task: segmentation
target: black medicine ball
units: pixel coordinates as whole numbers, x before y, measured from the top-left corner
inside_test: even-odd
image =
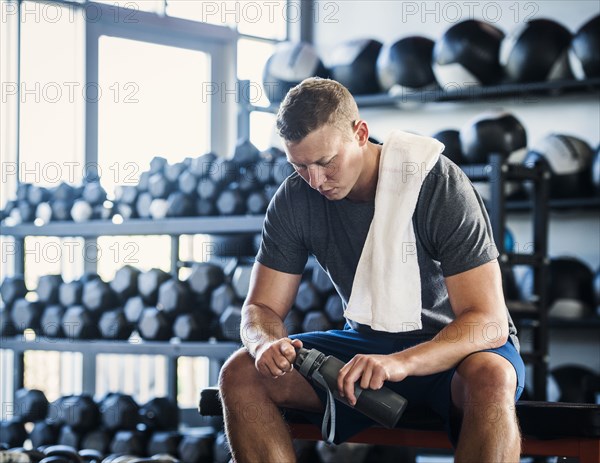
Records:
[[[327,71],[312,45],[305,43],[301,43],[283,42],[278,45],[275,51],[268,60],[263,71],[263,85],[268,98],[273,103],[280,103],[290,89],[309,77],[328,77]]]
[[[464,86],[471,85],[488,85],[500,81],[502,76],[502,70],[499,60],[499,52],[501,43],[504,36],[503,32],[490,24],[476,20],[468,20],[459,23],[449,28],[436,43],[433,52],[433,69],[438,83],[444,88],[456,85]]]
[[[593,18],[583,25],[577,32],[573,38],[569,51],[569,59],[573,73],[577,79],[582,80],[586,78],[600,77],[600,15]]]
[[[590,173],[593,157],[593,152],[591,148],[585,141],[573,136],[558,134],[550,134],[534,145],[527,154],[524,163],[528,165],[538,162],[544,163],[551,172],[550,185],[550,198],[573,198],[590,196],[592,192],[592,177]]]
[[[568,62],[568,50],[571,40],[571,33],[563,26],[555,21],[544,19],[537,19],[528,22],[515,29],[502,43],[500,57],[507,79],[514,82],[537,82],[569,78],[572,76]]]
[[[370,39],[357,39],[337,45],[332,51],[328,63],[332,78],[346,87],[351,93],[356,95],[365,94],[373,94],[381,91],[377,77],[376,65],[379,53],[382,47],[382,43],[376,40]]]
[[[386,45],[381,49],[377,62],[377,72],[380,85],[384,91],[389,91],[396,86],[414,89],[427,87],[436,84],[431,62],[433,54],[434,42],[427,38],[419,36],[411,36]]]
[[[551,259],[545,291],[550,316],[562,318],[579,318],[590,314],[594,305],[593,272],[584,262],[574,257],[560,257]],[[533,271],[529,268],[520,282],[521,297],[525,300],[530,300],[533,294]]]
[[[461,145],[466,161],[473,164],[486,163],[490,154],[501,154],[509,158],[509,162],[522,162],[522,158],[518,160],[514,158],[525,156],[523,151],[527,145],[527,136],[525,128],[519,120],[512,114],[505,112],[492,113],[478,115],[462,127],[460,134]]]
[[[431,136],[444,144],[445,148],[442,154],[447,157],[456,164],[464,164],[465,160],[460,141],[460,135],[458,130],[453,129],[449,129],[438,132]]]

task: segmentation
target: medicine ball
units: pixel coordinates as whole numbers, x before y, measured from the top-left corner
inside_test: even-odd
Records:
[[[593,274],[591,269],[582,261],[574,257],[552,258],[548,269],[548,276],[546,284],[546,291],[547,305],[550,316],[561,318],[579,318],[590,315],[594,306],[593,281]],[[530,301],[534,295],[533,284],[533,270],[529,268],[519,283],[522,300]]]
[[[376,64],[379,83],[383,90],[397,92],[403,88],[415,89],[431,87],[436,85],[432,67],[432,61],[434,42],[427,38],[419,36],[411,36],[399,40],[394,43],[384,45],[380,52]]]
[[[597,195],[600,195],[600,145],[599,145],[594,156],[592,167],[592,183]]]
[[[586,367],[578,365],[565,365],[552,369],[551,374],[555,381],[559,391],[558,401],[562,402],[581,403],[596,403],[596,393],[600,392],[598,386],[598,375],[593,371]]]
[[[477,116],[462,127],[460,133],[461,146],[466,162],[473,164],[484,164],[488,162],[489,155],[493,153],[503,155],[509,164],[521,164],[527,153],[527,136],[525,128],[515,116],[506,112],[497,112],[495,113],[485,113]],[[475,187],[484,200],[489,200],[491,196],[491,188],[490,183],[496,180],[493,175],[490,180],[485,182],[474,182]],[[517,193],[522,189],[521,184],[514,182],[505,182],[505,193],[507,197]]]
[[[265,65],[263,72],[263,86],[269,100],[273,103],[279,103],[282,101],[289,90],[307,78],[316,76],[321,77],[328,77],[328,73],[313,46],[307,43],[297,42],[283,42],[277,45],[274,53],[270,56]]]
[[[346,87],[351,93],[356,95],[377,93],[381,91],[377,78],[377,74],[376,65],[379,53],[382,47],[382,43],[376,40],[370,39],[357,39],[337,45],[331,52],[330,59],[328,63],[332,78]]]
[[[600,77],[600,14],[591,19],[581,27],[573,37],[569,51],[569,59],[572,71],[576,78],[580,80],[587,78]]]
[[[450,27],[435,44],[433,52],[433,69],[437,82],[444,88],[457,84],[461,86],[474,85],[488,85],[500,81],[502,76],[502,70],[499,60],[499,50],[504,35],[501,30],[485,22],[476,20],[467,20]]]
[[[590,196],[592,192],[592,176],[590,172],[594,155],[592,149],[585,141],[573,136],[558,134],[549,134],[533,146],[529,151],[524,161],[527,166],[537,162],[544,163],[551,172],[550,185],[550,198],[572,198]]]
[[[527,22],[514,29],[505,39],[502,44],[500,54],[500,61],[504,69],[507,80],[514,82],[539,82],[549,80],[563,79],[572,77],[568,61],[568,51],[571,40],[571,33],[562,25],[554,21],[546,19],[536,19]]]
[[[443,155],[444,155],[456,164],[460,165],[466,163],[462,150],[459,131],[454,129],[448,129],[437,132],[431,136],[445,145]]]

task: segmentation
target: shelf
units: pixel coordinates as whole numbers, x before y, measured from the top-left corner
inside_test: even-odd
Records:
[[[552,199],[549,201],[550,209],[553,210],[582,209],[600,209],[600,196],[595,197],[586,198]],[[527,211],[531,209],[532,205],[531,200],[507,200],[506,205],[506,209],[509,211]]]
[[[133,341],[81,340],[40,338],[33,340],[27,340],[20,336],[0,339],[0,349],[8,349],[18,353],[35,350],[42,351],[75,352],[97,354],[122,354],[145,355],[160,355],[175,358],[182,356],[219,358],[225,359],[239,348],[239,344],[231,342],[219,342],[215,341],[203,342],[181,342]]]
[[[120,224],[116,224],[109,221],[93,221],[77,223],[73,222],[56,222],[41,226],[37,226],[33,224],[23,224],[15,226],[0,226],[0,235],[22,238],[29,236],[82,237],[88,238],[103,236],[134,235],[167,235],[204,234],[257,233],[261,231],[264,218],[261,214],[257,216],[229,216],[209,217],[171,218],[160,220],[150,220],[134,219],[126,221]]]
[[[548,327],[554,329],[566,330],[571,329],[579,330],[584,329],[596,330],[600,329],[600,317],[588,317],[580,319],[566,319],[549,317],[548,322]],[[513,317],[514,322],[522,328],[536,328],[540,321],[528,317],[520,318],[511,313]]]
[[[371,95],[358,95],[354,97],[359,108],[394,107],[403,103],[427,103],[459,101],[464,102],[473,102],[521,96],[536,95],[553,97],[568,94],[581,94],[600,91],[600,78],[595,78],[578,81],[574,80],[566,80],[530,83],[509,83],[491,86],[474,86],[450,89],[446,91],[440,88],[429,90],[405,90],[401,94],[392,96],[386,93]],[[271,105],[266,107],[249,105],[247,109],[253,111],[272,113],[276,113],[279,105]]]

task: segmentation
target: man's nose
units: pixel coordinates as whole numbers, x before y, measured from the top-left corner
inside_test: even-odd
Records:
[[[313,165],[307,167],[309,179],[309,185],[314,189],[319,189],[325,180],[325,176],[322,167]]]

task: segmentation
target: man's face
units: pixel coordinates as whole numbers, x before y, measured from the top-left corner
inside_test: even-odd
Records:
[[[358,143],[356,133],[349,128],[345,138],[339,129],[330,125],[326,125],[312,132],[299,142],[295,143],[286,143],[285,146],[288,160],[303,179],[313,188],[317,190],[328,199],[333,200],[343,199],[351,193],[361,173],[363,166],[363,159],[362,152]]]

